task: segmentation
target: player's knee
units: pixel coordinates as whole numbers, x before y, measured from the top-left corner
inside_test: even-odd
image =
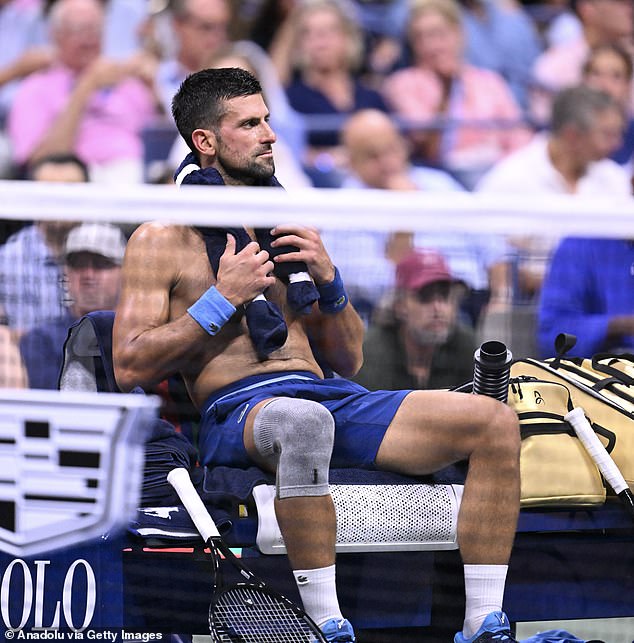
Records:
[[[476,415],[478,419],[477,423],[481,441],[486,448],[490,449],[493,444],[496,451],[506,453],[510,458],[519,453],[520,443],[520,436],[518,419],[515,411],[506,404],[492,398],[483,396],[478,399],[479,411]]]
[[[507,405],[501,402],[496,402],[494,410],[492,420],[489,427],[489,445],[494,444],[497,457],[502,458],[510,465],[519,466],[519,457],[521,441],[518,418],[514,410]]]
[[[254,425],[254,439],[256,447],[262,456],[277,456],[277,497],[314,496],[329,494],[328,473],[334,440],[334,420],[328,410],[321,404],[305,400],[289,398],[277,398],[267,404],[258,412]]]
[[[281,397],[272,400],[261,409],[257,415],[254,426],[254,438],[259,452],[263,455],[279,454],[280,450],[284,447],[308,452],[314,446],[321,444],[331,449],[334,441],[334,421],[330,413],[323,405],[307,400]]]
[[[500,430],[506,435],[508,435],[509,439],[518,443],[520,439],[519,422],[517,414],[511,407],[504,403],[500,403],[496,412],[496,417]]]

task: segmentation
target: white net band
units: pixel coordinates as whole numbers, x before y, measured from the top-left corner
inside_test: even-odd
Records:
[[[154,220],[201,225],[272,225],[282,222],[295,221],[325,229],[409,230],[416,231],[436,230],[483,234],[529,234],[551,236],[570,235],[627,238],[631,236],[634,217],[634,199],[606,195],[599,197],[556,195],[532,195],[453,193],[435,193],[338,189],[272,190],[267,188],[179,189],[166,185],[122,186],[116,189],[95,184],[64,185],[39,182],[2,181],[0,185],[0,219],[37,220],[104,221],[115,223],[137,223]]]

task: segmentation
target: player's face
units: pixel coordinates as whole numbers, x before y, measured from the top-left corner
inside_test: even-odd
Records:
[[[227,184],[240,185],[250,185],[273,176],[275,169],[272,147],[277,139],[269,123],[269,112],[261,94],[227,100],[227,110],[216,136],[216,167],[223,176]]]

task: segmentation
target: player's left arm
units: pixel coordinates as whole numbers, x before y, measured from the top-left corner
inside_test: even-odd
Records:
[[[325,312],[316,304],[310,314],[304,318],[305,327],[311,339],[320,353],[334,371],[340,375],[348,377],[354,375],[361,367],[363,360],[362,348],[364,329],[363,322],[350,302],[340,308],[336,306],[327,307]],[[295,224],[282,224],[275,227],[270,233],[277,238],[271,243],[273,247],[287,245],[296,246],[298,251],[277,255],[274,260],[277,263],[300,261],[304,262],[318,289],[323,293],[323,287],[331,285],[335,279],[335,268],[323,244],[317,228]],[[322,293],[322,309],[325,300]],[[332,286],[328,292],[332,293]]]

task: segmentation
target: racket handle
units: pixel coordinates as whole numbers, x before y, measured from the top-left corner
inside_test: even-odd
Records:
[[[211,538],[219,537],[219,533],[215,524],[201,499],[192,482],[188,471],[184,468],[181,467],[171,470],[167,476],[168,482],[173,486],[200,534],[206,542]]]
[[[576,407],[564,416],[565,420],[570,423],[582,443],[597,466],[608,483],[619,496],[625,491],[629,492],[629,487],[623,476],[614,461],[605,448],[592,428],[586,417],[582,408]]]

